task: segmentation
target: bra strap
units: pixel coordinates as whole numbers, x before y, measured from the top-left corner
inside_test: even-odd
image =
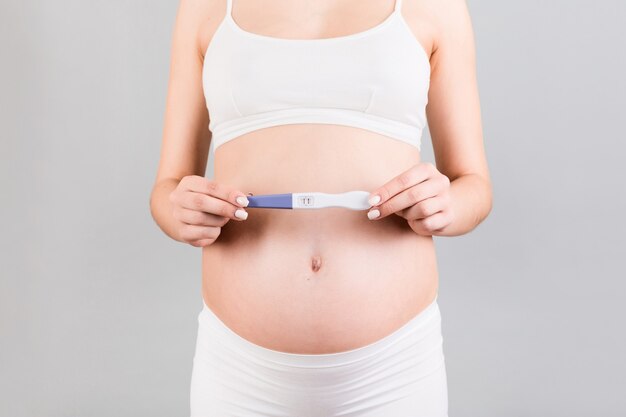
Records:
[[[396,0],[395,3],[394,8],[394,12],[398,12],[401,8],[402,4],[402,0]],[[227,0],[230,1],[232,0]]]
[[[232,16],[232,1],[234,0],[226,0],[226,12],[229,17]]]

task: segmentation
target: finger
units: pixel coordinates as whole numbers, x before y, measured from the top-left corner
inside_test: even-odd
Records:
[[[204,247],[209,245],[214,242],[214,239],[203,239],[201,240],[190,242],[191,245],[197,247]]]
[[[184,225],[180,231],[180,236],[184,241],[191,242],[200,240],[204,239],[208,239],[215,240],[220,235],[221,231],[221,227],[188,225]]]
[[[214,242],[215,242],[215,239],[203,239],[195,241],[187,242],[191,245],[195,247],[203,247],[208,246]]]
[[[412,220],[423,219],[433,215],[443,210],[446,206],[445,199],[439,196],[428,198],[420,201],[414,205],[395,213],[398,215],[406,219],[414,219]]]
[[[193,192],[202,193],[228,202],[239,207],[244,207],[248,205],[248,203],[242,204],[237,201],[238,197],[246,198],[246,195],[242,192],[229,185],[225,184],[196,175],[184,177],[184,183],[181,182],[183,187],[188,190]]]
[[[436,196],[440,188],[436,181],[427,180],[405,190],[383,203],[376,207],[380,213],[378,219],[393,213],[407,209],[416,204],[417,202]]]
[[[208,213],[236,220],[242,220],[236,216],[236,211],[241,210],[246,215],[246,211],[238,206],[234,205],[229,202],[201,193],[188,191],[184,193],[181,198],[180,205],[184,208]]]
[[[183,223],[202,226],[212,226],[223,227],[230,219],[230,218],[219,216],[201,211],[193,210],[181,207],[178,207],[173,214],[174,218]]]
[[[441,230],[450,223],[449,220],[448,214],[446,211],[442,211],[422,219],[411,220],[412,228],[420,234],[431,234]]]
[[[379,188],[373,191],[369,197],[380,196],[380,200],[372,206],[378,206],[397,194],[430,178],[436,170],[433,164],[429,163],[421,163],[413,166],[413,167],[397,176]]]

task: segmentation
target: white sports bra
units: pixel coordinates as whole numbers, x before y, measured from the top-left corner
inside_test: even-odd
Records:
[[[215,148],[245,133],[271,126],[300,123],[318,123],[344,125],[366,129],[413,145],[420,149],[422,132],[427,122],[425,113],[430,83],[430,64],[426,51],[413,34],[400,12],[402,0],[396,0],[393,12],[382,23],[363,31],[340,37],[309,39],[289,39],[272,37],[245,31],[232,18],[232,0],[227,0],[227,10],[206,50],[202,74],[202,83],[210,120],[209,124]]]

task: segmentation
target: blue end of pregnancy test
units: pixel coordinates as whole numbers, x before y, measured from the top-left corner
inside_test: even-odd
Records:
[[[292,193],[288,193],[284,194],[275,194],[267,195],[251,196],[247,196],[249,203],[246,208],[254,207],[261,208],[268,208],[289,209],[293,209],[292,202]]]

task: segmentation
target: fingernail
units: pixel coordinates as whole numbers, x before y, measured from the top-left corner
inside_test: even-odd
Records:
[[[368,199],[368,203],[373,206],[380,202],[381,197],[378,195],[374,195],[376,196],[373,196]]]
[[[238,203],[244,206],[244,207],[248,206],[249,202],[249,201],[246,197],[242,196],[240,196],[236,198],[237,203]]]
[[[239,210],[236,210],[235,215],[236,217],[245,220],[246,218],[247,220],[248,214],[245,210],[241,209],[237,209]]]
[[[375,209],[376,210],[369,211],[367,215],[370,220],[377,218],[380,214],[379,210]]]

